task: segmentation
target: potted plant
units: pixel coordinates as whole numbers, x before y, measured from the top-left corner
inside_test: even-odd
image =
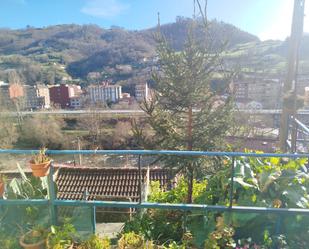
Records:
[[[4,175],[0,174],[0,198],[2,198],[5,190],[5,183],[6,179]]]
[[[37,228],[32,230],[28,232],[22,236],[21,237],[19,241],[21,247],[25,249],[44,249],[46,244],[47,232],[44,228],[39,227]]]
[[[51,160],[46,154],[46,148],[44,148],[40,150],[38,154],[34,155],[30,161],[30,166],[32,170],[33,175],[37,177],[43,177],[47,175],[50,166]]]

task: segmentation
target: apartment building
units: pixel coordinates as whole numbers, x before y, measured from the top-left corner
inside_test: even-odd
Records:
[[[110,85],[107,83],[103,83],[105,84],[96,85],[92,85],[87,88],[87,93],[91,104],[97,104],[109,102],[116,103],[122,98],[122,87],[118,85]]]
[[[50,99],[49,88],[45,85],[38,85],[36,86],[37,90],[38,96],[43,98],[44,103],[43,108],[47,108],[46,109],[50,108]]]
[[[82,95],[78,96],[75,96],[70,98],[70,108],[77,109],[78,109],[82,108],[84,103],[83,99],[84,99]]]
[[[135,85],[135,97],[137,101],[137,102],[141,102],[145,100],[145,99],[148,100],[149,96],[149,88],[147,83],[143,83]]]
[[[1,107],[10,109],[14,104],[13,101],[18,98],[23,98],[24,94],[24,90],[22,85],[18,84],[11,84],[0,81],[0,103]]]
[[[69,108],[70,108],[70,98],[72,98],[81,95],[82,93],[81,87],[76,85],[62,84],[58,85],[50,86],[49,88],[50,100],[52,104],[54,104],[59,105],[62,109]]]
[[[45,100],[44,97],[39,96],[38,91],[36,86],[25,85],[23,86],[24,92],[24,109],[31,110],[36,109],[40,109],[44,108],[45,104]]]
[[[278,79],[251,78],[246,79],[233,82],[233,87],[235,95],[236,102],[250,102],[254,101],[261,104],[264,109],[276,109],[281,107],[282,97],[282,92],[283,82]]]

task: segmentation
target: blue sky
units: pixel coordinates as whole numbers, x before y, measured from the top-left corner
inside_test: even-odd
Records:
[[[160,12],[161,23],[173,22],[176,16],[184,16],[191,17],[193,13],[193,0],[0,0],[0,27],[19,28],[23,28],[27,25],[38,27],[67,23],[86,24],[92,23],[107,28],[114,24],[132,30],[148,28],[156,25],[157,21],[157,12]],[[284,39],[290,32],[291,21],[293,5],[293,0],[208,0],[208,14],[210,19],[215,18],[233,24],[242,29],[258,36],[262,39]],[[305,17],[305,31],[309,32],[309,19]],[[309,1],[305,7],[309,17]]]

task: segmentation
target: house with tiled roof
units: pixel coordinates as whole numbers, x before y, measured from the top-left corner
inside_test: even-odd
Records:
[[[56,167],[55,180],[57,187],[57,198],[64,200],[92,200],[115,201],[129,201],[131,202],[146,201],[149,190],[150,181],[159,181],[162,189],[168,189],[172,187],[172,173],[166,169],[158,168],[144,168],[139,172],[138,168],[119,167],[115,168],[103,167],[105,168],[77,167]],[[129,208],[127,209],[107,208],[96,208],[96,222],[119,222],[127,219],[135,211]]]
[[[141,169],[141,174],[140,176],[138,168],[108,168],[72,167],[60,167],[56,170],[55,177],[55,181],[57,185],[57,199],[74,200],[80,200],[85,199],[90,200],[107,199],[105,200],[120,199],[127,199],[133,201],[139,201],[140,198],[145,199],[147,194],[147,190],[149,186],[150,181],[159,181],[162,188],[166,189],[171,187],[172,174],[167,169],[157,168],[153,168]],[[139,187],[141,187],[141,192],[142,196],[140,195]]]
[[[149,193],[150,181],[159,181],[162,189],[170,189],[173,185],[171,172],[166,169],[155,167],[142,168],[140,172],[137,167],[101,167],[103,168],[86,167],[64,166],[65,165],[54,164],[55,169],[54,180],[57,186],[57,198],[63,200],[92,200],[115,201],[129,201],[131,202],[146,201]],[[114,215],[119,216],[122,214],[130,215],[135,210],[127,209],[105,208],[96,208],[97,217],[99,222],[106,222],[106,217]],[[5,172],[5,175],[10,179],[20,177],[20,172]],[[70,216],[70,209],[64,208],[58,208],[64,216],[66,215]],[[31,171],[25,171],[25,175],[31,176]]]

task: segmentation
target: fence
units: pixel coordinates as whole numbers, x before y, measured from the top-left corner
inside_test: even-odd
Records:
[[[36,206],[46,206],[49,208],[51,220],[53,224],[57,224],[57,208],[66,206],[73,207],[90,207],[92,210],[92,228],[94,233],[96,229],[95,212],[96,207],[128,208],[141,209],[171,209],[187,211],[199,210],[204,211],[247,213],[272,214],[278,216],[278,225],[276,229],[280,232],[280,217],[287,215],[309,215],[309,209],[293,208],[273,208],[265,207],[243,206],[237,206],[233,205],[234,184],[235,162],[235,158],[240,157],[253,157],[264,158],[268,157],[283,158],[290,158],[294,159],[301,158],[309,158],[309,154],[285,154],[267,153],[263,154],[257,153],[227,152],[188,151],[160,151],[138,150],[83,150],[79,151],[75,150],[48,150],[46,154],[53,155],[68,154],[97,155],[136,155],[140,159],[138,160],[139,172],[141,172],[141,167],[140,160],[142,156],[157,155],[207,157],[224,157],[224,156],[232,158],[232,162],[230,170],[231,174],[231,182],[229,192],[229,205],[225,206],[221,205],[192,204],[180,203],[176,204],[143,202],[103,201],[69,200],[60,200],[56,198],[56,192],[53,178],[54,168],[51,164],[48,180],[49,188],[49,199],[24,199],[18,200],[0,199],[0,206],[12,206],[16,205],[21,206],[25,206],[29,205]],[[0,154],[32,154],[38,152],[37,150],[4,150],[0,150]],[[139,181],[142,181],[140,173],[139,175]],[[141,191],[141,186],[138,190]]]

